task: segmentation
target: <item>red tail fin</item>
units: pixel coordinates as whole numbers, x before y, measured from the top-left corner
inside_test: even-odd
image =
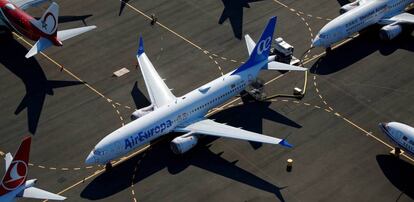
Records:
[[[31,141],[31,137],[29,136],[24,139],[21,144],[16,153],[5,174],[1,182],[0,192],[0,196],[6,193],[15,189],[21,185],[25,183],[27,175],[28,169],[28,165],[30,149]]]

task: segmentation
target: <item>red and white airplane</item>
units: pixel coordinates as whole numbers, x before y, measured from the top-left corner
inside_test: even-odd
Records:
[[[13,202],[18,197],[30,198],[48,200],[65,200],[66,198],[59,195],[48,192],[34,187],[37,180],[35,179],[30,180],[26,180],[28,172],[28,164],[30,149],[31,141],[31,137],[26,137],[22,142],[14,157],[9,153],[5,155],[6,172],[1,182],[0,187],[0,202]]]
[[[38,41],[36,43],[26,55],[26,58],[31,57],[53,45],[58,46],[63,46],[62,42],[68,39],[86,32],[96,28],[96,26],[90,26],[66,30],[61,31],[57,31],[58,21],[59,5],[53,2],[47,10],[39,20],[35,19],[24,11],[26,9],[44,2],[48,0],[0,0],[0,10],[1,14],[0,19],[1,19],[0,24],[9,28],[10,30],[15,31],[34,41]]]

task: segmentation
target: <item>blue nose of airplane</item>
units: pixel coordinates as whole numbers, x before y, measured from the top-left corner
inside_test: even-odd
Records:
[[[90,152],[90,153],[86,159],[85,162],[85,164],[89,165],[94,164],[98,163],[97,162],[97,159],[95,155],[94,156],[93,152]]]
[[[321,47],[322,46],[322,42],[318,34],[312,41],[312,47]]]

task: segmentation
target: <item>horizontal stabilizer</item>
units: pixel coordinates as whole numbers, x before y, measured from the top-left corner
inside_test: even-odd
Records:
[[[249,56],[250,56],[256,44],[255,43],[252,39],[247,33],[245,36],[245,39],[246,45],[248,52]]]
[[[37,199],[52,200],[64,200],[67,198],[44,190],[34,187],[30,187],[25,189],[24,189],[22,193],[18,195],[21,197]]]
[[[5,157],[4,156],[5,162],[5,170],[9,170],[8,169],[13,159],[13,155],[12,157],[11,153],[7,153]]]
[[[84,33],[92,30],[96,28],[96,26],[85,26],[87,27],[83,27],[71,29],[59,31],[57,33],[57,39],[61,41],[65,41],[66,40]]]
[[[267,67],[262,68],[268,70],[288,71],[305,71],[308,69],[306,68],[305,68],[297,66],[287,64],[274,61],[267,63]]]
[[[275,29],[277,18],[275,15],[274,17],[270,18],[258,42],[256,46],[254,46],[252,50],[248,60],[242,65],[230,74],[234,75],[239,73],[245,70],[250,69],[261,70],[259,69],[254,69],[261,66],[263,65],[261,64],[266,64],[268,57],[270,53],[270,49],[274,31]],[[246,37],[246,43],[250,52],[251,47],[250,46],[250,45],[252,41],[250,37]]]
[[[44,50],[53,45],[53,43],[49,40],[45,38],[41,37],[33,46],[26,55],[26,56],[24,57],[29,58],[35,55]]]

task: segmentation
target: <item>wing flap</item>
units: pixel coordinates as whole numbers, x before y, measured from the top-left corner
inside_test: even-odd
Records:
[[[153,65],[145,53],[143,43],[142,37],[140,37],[140,43],[139,48],[137,52],[137,58],[140,68],[141,72],[143,76],[148,93],[150,97],[151,103],[155,105],[156,107],[160,107],[171,102],[176,99],[175,97],[159,75],[155,69]]]
[[[34,187],[30,187],[25,189],[19,195],[20,197],[37,199],[52,200],[64,200],[67,198],[44,190]]]
[[[236,128],[231,126],[219,123],[209,119],[204,119],[193,123],[185,127],[181,128],[176,128],[175,131],[178,132],[191,132],[204,135],[208,135],[213,136],[230,138],[258,142],[272,144],[279,144],[286,147],[293,147],[286,140],[272,137],[244,130],[240,128]]]

